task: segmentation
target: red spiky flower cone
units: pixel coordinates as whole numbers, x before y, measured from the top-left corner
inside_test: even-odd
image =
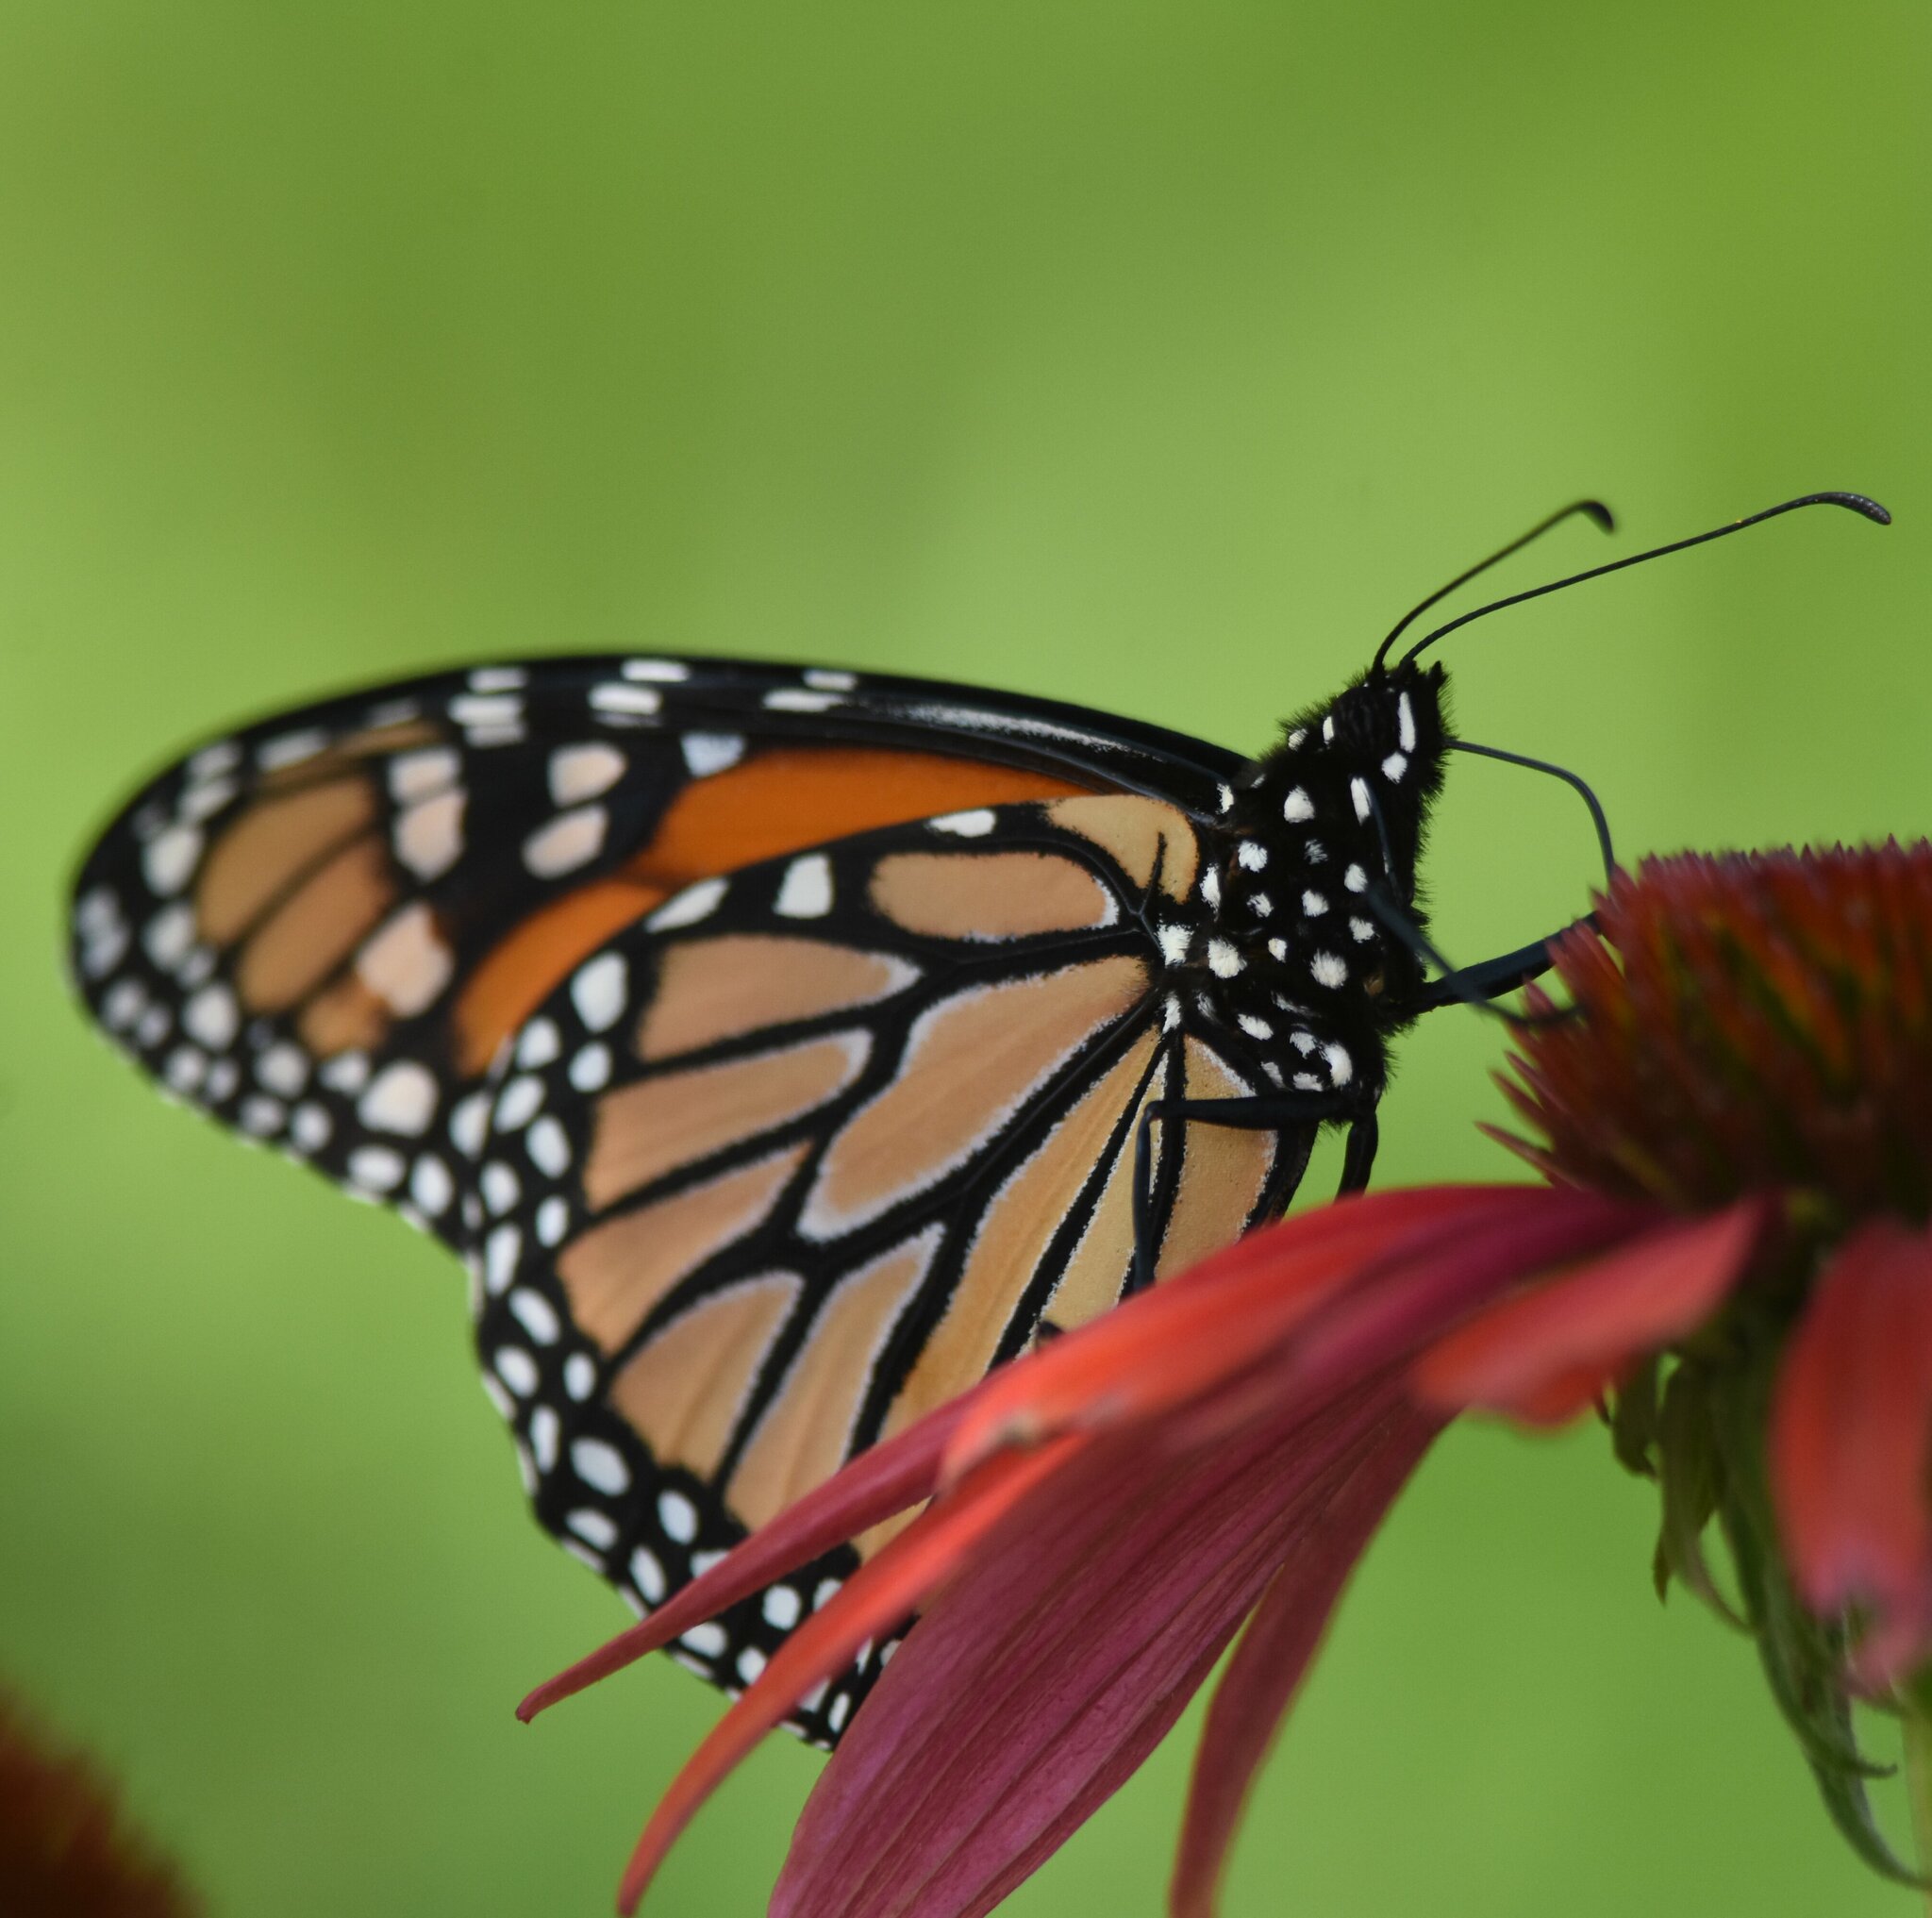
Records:
[[[1870,1821],[1850,1716],[1855,1695],[1919,1712],[1932,1643],[1932,846],[1659,861],[1615,880],[1595,919],[1556,949],[1569,1013],[1538,996],[1508,1089],[1530,1137],[1507,1141],[1546,1176],[1546,1185],[1423,1188],[1344,1201],[1260,1232],[1004,1370],[822,1485],[651,1617],[525,1701],[527,1717],[892,1513],[926,1507],[800,1628],[706,1741],[651,1819],[623,1885],[628,1910],[684,1823],[754,1741],[870,1637],[919,1617],[807,1805],[772,1909],[787,1918],[972,1918],[990,1910],[1126,1778],[1232,1643],[1199,1751],[1170,1900],[1179,1918],[1207,1918],[1247,1787],[1312,1659],[1330,1611],[1366,1542],[1442,1423],[1471,1407],[1546,1425],[1600,1407],[1622,1461],[1661,1486],[1659,1572],[1742,1617],[1838,1823],[1874,1866],[1905,1877]],[[1714,1518],[1728,1548],[1736,1597],[1724,1601],[1702,1543]]]

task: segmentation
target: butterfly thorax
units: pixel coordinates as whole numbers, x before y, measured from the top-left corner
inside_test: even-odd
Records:
[[[1276,1067],[1285,1085],[1307,1092],[1357,1090],[1372,1100],[1384,1084],[1387,1040],[1410,1020],[1421,972],[1409,948],[1390,934],[1371,904],[1371,892],[1421,926],[1414,881],[1430,803],[1441,784],[1445,735],[1440,667],[1371,675],[1286,725],[1281,743],[1257,761],[1246,783],[1229,789],[1222,819],[1205,834],[1201,899],[1207,913],[1185,952],[1197,992],[1222,1021],[1239,1028]]]

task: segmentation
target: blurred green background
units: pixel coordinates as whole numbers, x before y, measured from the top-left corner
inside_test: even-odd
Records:
[[[457,1267],[398,1225],[162,1106],[85,1032],[56,975],[60,890],[87,834],[133,778],[203,732],[346,683],[477,658],[604,647],[738,651],[984,680],[1115,708],[1245,747],[1351,672],[1412,600],[1559,502],[1595,490],[1625,516],[1617,546],[1573,526],[1498,582],[1516,587],[1825,485],[1870,489],[1899,514],[1890,533],[1819,512],[1474,627],[1446,649],[1467,734],[1576,765],[1597,782],[1626,851],[1921,832],[1932,826],[1932,434],[1925,376],[1932,18],[1921,0],[1570,8],[1515,4],[860,7],[4,1],[0,39],[0,1672],[109,1761],[219,1914],[600,1913],[640,1817],[718,1709],[706,1687],[658,1660],[525,1732],[509,1716],[524,1687],[608,1631],[622,1609],[525,1518],[506,1438],[473,1380]],[[1740,1641],[1647,1586],[1652,1505],[1591,1431],[1551,1443],[1477,1427],[1443,1443],[1372,1555],[1251,1816],[1230,1882],[1229,1913],[1875,1913],[1909,1910],[1835,1842]],[[1581,809],[1526,774],[1457,763],[1429,870],[1446,946],[1471,959],[1529,939],[1579,908],[1593,859]],[[1508,1175],[1470,1122],[1494,1110],[1495,1029],[1451,1012],[1413,1038],[1385,1117],[1385,1177]],[[774,1743],[699,1821],[653,1896],[659,1914],[756,1911],[819,1760]],[[1009,1909],[1155,1913],[1194,1721]]]

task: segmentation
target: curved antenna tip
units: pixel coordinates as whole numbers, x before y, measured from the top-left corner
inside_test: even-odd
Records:
[[[1609,533],[1615,532],[1617,524],[1613,510],[1603,501],[1591,497],[1578,501],[1575,509],[1585,513],[1603,532]]]
[[[1867,495],[1847,492],[1823,492],[1812,497],[1819,503],[1829,503],[1839,505],[1855,511],[1880,525],[1890,525],[1892,522],[1892,516],[1883,505]]]

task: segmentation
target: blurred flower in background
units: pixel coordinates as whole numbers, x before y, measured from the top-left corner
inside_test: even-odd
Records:
[[[10,1918],[189,1918],[202,1909],[183,1889],[176,1875],[122,1818],[108,1789],[89,1760],[53,1746],[18,1703],[0,1692],[0,1910]]]
[[[800,1822],[772,1910],[787,1918],[961,1918],[991,1910],[1133,1772],[1232,1643],[1199,1751],[1171,1893],[1176,1914],[1208,1914],[1246,1790],[1310,1661],[1344,1580],[1408,1474],[1449,1417],[1481,1408],[1543,1426],[1598,1409],[1622,1463],[1660,1487],[1659,1591],[1674,1578],[1748,1632],[1837,1824],[1874,1867],[1909,1881],[1871,1818],[1853,1700],[1899,1712],[1915,1772],[1932,1712],[1932,845],[1669,860],[1624,876],[1555,953],[1569,1009],[1534,992],[1507,1090],[1529,1136],[1506,1139],[1549,1183],[1400,1190],[1322,1208],[1249,1239],[1029,1357],[847,1468],[651,1617],[526,1700],[525,1717],[680,1632],[831,1543],[931,1500],[781,1651],[695,1754],[646,1828],[623,1888],[628,1908],[693,1810],[759,1735],[863,1643],[921,1618],[823,1776]],[[1728,1551],[1727,1576],[1706,1554],[1713,1521]]]

